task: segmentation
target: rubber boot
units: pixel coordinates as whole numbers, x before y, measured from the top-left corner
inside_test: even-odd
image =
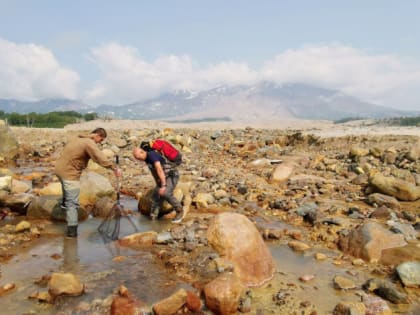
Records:
[[[74,238],[78,236],[77,231],[78,226],[77,225],[75,226],[69,226],[67,227],[67,231],[66,236],[72,238]]]
[[[159,208],[153,208],[155,209],[151,209],[150,216],[152,221],[156,221],[154,220],[158,219],[159,215]]]

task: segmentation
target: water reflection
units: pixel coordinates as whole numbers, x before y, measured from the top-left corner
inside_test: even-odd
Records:
[[[69,238],[65,237],[63,241],[62,262],[62,266],[61,268],[63,272],[67,272],[76,273],[78,269],[80,260],[78,253],[78,238]]]

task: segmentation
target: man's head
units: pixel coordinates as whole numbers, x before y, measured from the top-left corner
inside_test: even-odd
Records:
[[[107,136],[106,130],[103,128],[97,128],[91,132],[91,134],[94,136],[92,137],[95,142],[98,143],[102,142]]]
[[[135,159],[143,161],[147,158],[147,152],[142,149],[138,147],[135,147],[133,150],[133,155]]]

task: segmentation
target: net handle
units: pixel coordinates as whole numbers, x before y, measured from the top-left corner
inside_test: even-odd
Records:
[[[117,186],[117,203],[119,203],[120,199],[120,183],[119,176],[116,176]],[[119,168],[119,155],[116,155],[115,160],[117,168]]]

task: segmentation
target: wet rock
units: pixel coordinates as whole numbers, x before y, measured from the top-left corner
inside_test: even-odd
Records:
[[[110,212],[113,207],[116,203],[116,201],[112,198],[108,196],[104,196],[106,197],[102,197],[97,200],[96,201],[93,208],[91,212],[91,214],[95,217],[105,218]]]
[[[183,289],[181,289],[176,292],[167,298],[158,302],[153,305],[153,310],[156,315],[165,315],[174,314],[186,304],[187,300],[187,291]]]
[[[403,246],[407,244],[404,240],[403,236],[392,233],[379,224],[372,222],[368,222],[352,230],[348,235],[339,237],[339,248],[346,253],[356,257],[361,258],[367,261],[379,261],[383,250],[389,248]]]
[[[218,257],[213,260],[215,264],[215,269],[216,267],[217,272],[221,273],[226,272],[230,272],[234,271],[234,264],[230,261],[226,259]]]
[[[119,296],[115,297],[112,301],[110,308],[110,315],[135,315],[139,314],[146,315],[150,315],[152,314],[149,308],[143,301],[139,300],[124,286],[120,286],[118,292]]]
[[[303,282],[307,282],[310,281],[315,278],[315,275],[309,274],[305,275],[303,275],[299,277],[299,280]]]
[[[401,208],[400,204],[396,198],[382,194],[378,193],[372,193],[374,194],[370,194],[367,198],[367,203],[378,206],[385,206],[392,209],[399,209]]]
[[[157,236],[157,232],[152,231],[148,231],[148,232],[137,233],[126,236],[117,241],[121,246],[128,247],[136,249],[140,248],[149,247],[156,243]]]
[[[405,287],[420,287],[420,262],[416,261],[409,261],[411,262],[406,262],[399,265],[396,269],[398,275]]]
[[[383,280],[379,279],[370,279],[363,284],[363,289],[369,292],[373,292],[384,299],[389,301],[395,304],[408,304],[409,300],[406,294],[402,292],[398,291],[394,284],[388,281]]]
[[[152,202],[152,198],[154,189],[149,189],[144,195],[140,196],[138,203],[138,211],[143,215],[149,216]],[[183,183],[179,183],[174,191],[174,195],[177,200],[183,203],[185,210],[190,205],[186,202],[188,195],[185,195],[183,191],[188,191],[188,184]],[[172,211],[172,206],[166,201],[164,201],[161,211],[159,213],[159,217],[168,214]]]
[[[311,248],[310,246],[305,243],[298,241],[293,240],[293,241],[288,242],[288,246],[294,250],[297,251],[305,251]]]
[[[187,291],[187,294],[186,305],[189,310],[193,312],[199,312],[202,308],[203,307],[202,302],[200,298],[195,292],[191,291]]]
[[[173,242],[174,240],[171,233],[166,231],[165,231],[157,234],[156,241],[157,244],[168,244]]]
[[[31,223],[27,221],[23,221],[19,222],[16,226],[15,231],[18,232],[22,232],[30,229],[31,227]]]
[[[359,302],[339,302],[335,307],[333,311],[333,315],[363,315],[367,314],[366,311],[366,307],[363,303]]]
[[[384,300],[379,297],[377,297],[369,295],[364,295],[362,301],[366,308],[366,315],[392,315],[393,313],[389,306],[388,305]]]
[[[228,315],[237,314],[241,297],[245,292],[245,288],[240,281],[237,276],[231,273],[224,273],[204,286],[204,290],[205,302],[207,307],[212,311],[217,314],[224,315]]]
[[[252,302],[251,297],[247,296],[243,297],[242,297],[239,304],[238,311],[242,313],[246,313],[251,312],[252,306]]]
[[[77,276],[71,273],[53,273],[48,283],[48,291],[54,301],[57,296],[61,295],[78,296],[84,294],[84,285]]]
[[[411,242],[404,246],[400,247],[396,247],[388,249],[383,249],[380,262],[385,265],[396,266],[404,262],[415,261],[420,261],[420,242]]]
[[[34,196],[28,193],[10,194],[4,192],[4,194],[1,193],[3,191],[0,191],[0,207],[1,206],[9,208],[12,212],[15,212],[22,215],[26,215],[28,205],[33,201],[34,197]]]
[[[355,283],[352,280],[345,277],[339,276],[335,276],[333,280],[334,286],[335,288],[343,290],[355,289],[356,287]]]
[[[6,284],[1,287],[0,288],[0,296],[4,295],[6,293],[11,291],[16,288],[16,285],[13,283],[8,283]]]
[[[59,221],[66,221],[66,214],[65,209],[61,208],[61,196],[47,195],[49,196],[43,196],[35,197],[31,202],[28,207],[27,214],[28,218],[35,219],[35,218],[40,219],[44,218]],[[82,221],[87,219],[88,215],[87,211],[83,208],[79,206],[78,213],[78,220]]]
[[[244,285],[251,287],[256,286],[260,286],[272,278],[275,271],[275,264],[272,256],[269,250],[255,226],[246,216],[234,213],[223,213],[216,216],[209,227],[207,233],[208,242],[221,256],[226,258],[234,263],[235,267],[235,272]]]
[[[327,259],[327,256],[325,254],[321,253],[315,253],[315,259],[319,261],[321,261]]]
[[[43,291],[39,292],[37,291],[35,292],[34,292],[27,298],[31,299],[35,299],[39,301],[37,302],[51,303],[53,302],[52,299],[51,295],[47,292],[49,291]]]

